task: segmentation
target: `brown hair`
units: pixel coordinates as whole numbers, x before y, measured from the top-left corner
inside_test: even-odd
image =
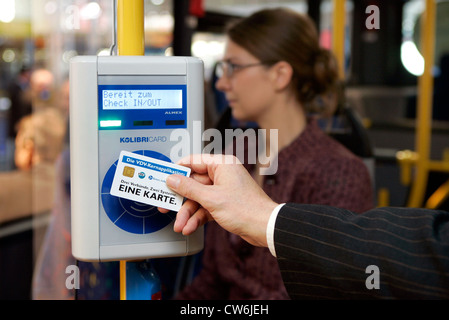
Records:
[[[319,46],[318,33],[314,23],[307,15],[301,14],[285,8],[277,8],[275,9],[264,9],[253,14],[248,17],[232,23],[227,30],[227,35],[232,41],[246,50],[261,61],[273,64],[280,61],[288,62],[293,68],[292,86],[296,93],[299,101],[305,106],[310,105],[319,96],[335,90],[338,79],[338,71],[336,59],[330,51]]]

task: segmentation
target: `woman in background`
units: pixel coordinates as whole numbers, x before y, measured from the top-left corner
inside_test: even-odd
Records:
[[[262,163],[250,164],[240,159],[262,188],[274,201],[332,205],[358,212],[369,210],[373,205],[371,182],[367,168],[361,160],[340,144],[320,130],[315,120],[307,115],[315,106],[316,101],[330,101],[329,109],[336,108],[338,77],[337,64],[331,52],[319,47],[318,34],[313,22],[305,15],[286,9],[264,9],[231,25],[227,31],[227,41],[224,57],[218,66],[220,77],[216,84],[217,89],[224,92],[234,118],[241,121],[252,121],[267,132],[276,128],[278,135],[277,141],[270,141],[270,134],[266,138],[265,145],[256,147],[269,149],[277,146],[277,155],[270,154],[272,160],[277,159],[277,171],[269,175],[261,174]],[[250,245],[239,237],[227,232],[214,223],[209,223],[207,230],[202,272],[176,298],[181,299],[289,299],[284,287],[276,260],[267,248],[257,248]],[[313,285],[313,278],[319,276],[303,271],[304,286]],[[234,145],[244,144],[244,139],[237,138]],[[246,150],[257,146],[247,145]]]

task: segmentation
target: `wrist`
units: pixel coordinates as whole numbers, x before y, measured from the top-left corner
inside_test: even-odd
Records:
[[[267,227],[272,213],[276,208],[279,205],[270,199],[267,201],[261,202],[259,206],[253,210],[249,213],[249,217],[246,222],[246,226],[243,225],[241,237],[250,243],[256,246],[264,247],[268,247],[267,236]]]
[[[276,252],[274,240],[274,231],[278,214],[281,209],[285,204],[286,203],[282,203],[282,204],[277,205],[270,215],[270,216],[267,227],[266,233],[267,245],[270,252],[274,257],[277,257]]]

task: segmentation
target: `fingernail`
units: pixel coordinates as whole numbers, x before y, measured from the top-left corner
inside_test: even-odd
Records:
[[[177,189],[180,183],[180,178],[176,176],[171,175],[169,176],[168,176],[166,180],[167,186],[171,187],[169,188]]]

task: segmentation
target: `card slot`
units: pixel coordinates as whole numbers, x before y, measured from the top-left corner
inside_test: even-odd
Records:
[[[178,126],[183,125],[185,124],[185,120],[166,120],[165,123],[167,126]]]
[[[153,120],[137,120],[139,121],[134,121],[133,124],[135,126],[153,126]]]

